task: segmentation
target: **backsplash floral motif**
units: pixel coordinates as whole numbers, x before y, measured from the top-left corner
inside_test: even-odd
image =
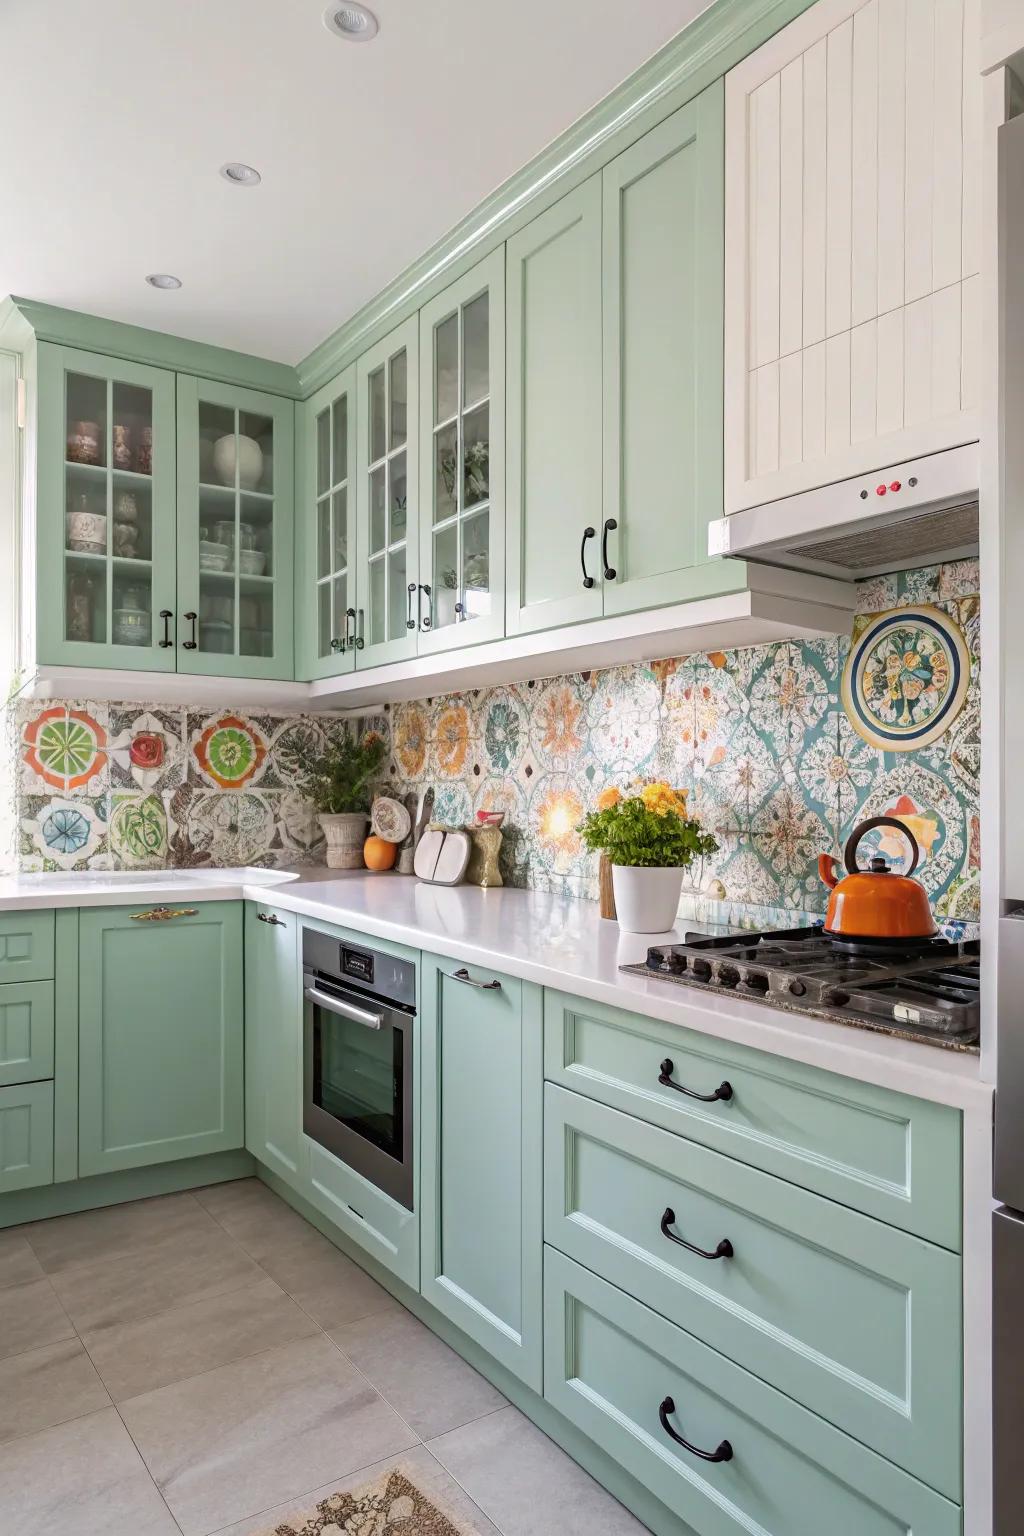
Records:
[[[596,868],[574,829],[604,785],[657,776],[688,790],[690,807],[721,844],[695,883],[725,902],[782,913],[823,911],[826,897],[816,870],[819,851],[839,853],[855,822],[869,816],[895,813],[909,822],[922,848],[921,878],[943,918],[975,921],[979,907],[979,610],[977,561],[963,560],[861,582],[857,606],[862,613],[930,603],[962,632],[971,662],[967,700],[940,737],[915,751],[887,751],[863,739],[841,703],[841,681],[851,639],[832,637],[670,659],[395,705],[369,724],[390,733],[389,783],[401,795],[433,785],[437,820],[468,823],[483,808],[506,811],[503,872],[508,883],[596,897]],[[883,849],[898,868],[906,850],[896,838]]]

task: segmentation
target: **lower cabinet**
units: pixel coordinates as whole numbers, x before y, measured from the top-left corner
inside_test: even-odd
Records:
[[[421,977],[421,1288],[422,1296],[528,1385],[540,1392],[542,1377],[542,1016],[540,987],[479,968],[423,955]]]
[[[51,1081],[28,1083],[0,1088],[0,1194],[51,1184],[53,1180],[53,1085]]]
[[[263,904],[247,903],[245,915],[245,1146],[262,1163],[294,1186],[304,1178],[305,1162],[301,1131],[302,1109],[302,1060],[303,1040],[302,991],[298,941],[301,919],[290,913],[281,914]]]
[[[961,1536],[961,1509],[951,1502],[606,1281],[551,1248],[545,1248],[545,1398],[658,1497],[681,1520],[704,1536],[821,1536],[822,1531],[857,1536]]]
[[[79,1078],[79,1175],[87,1176],[238,1148],[244,1143],[242,919],[241,902],[213,903],[167,908],[83,908],[80,921]]]

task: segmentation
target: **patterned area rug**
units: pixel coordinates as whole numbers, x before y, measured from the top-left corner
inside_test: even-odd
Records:
[[[473,1527],[442,1512],[409,1478],[400,1467],[353,1491],[332,1494],[309,1511],[289,1518],[288,1522],[264,1529],[252,1536],[479,1536]]]

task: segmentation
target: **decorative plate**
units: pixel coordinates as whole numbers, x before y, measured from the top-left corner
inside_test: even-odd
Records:
[[[891,751],[911,751],[927,745],[945,733],[966,701],[970,677],[970,658],[962,632],[951,617],[930,604],[898,608],[866,618],[856,624],[842,683],[842,703],[855,729],[874,747]]]
[[[409,812],[401,802],[393,798],[379,795],[373,802],[371,813],[371,824],[374,834],[388,842],[402,843],[411,830],[411,818]]]

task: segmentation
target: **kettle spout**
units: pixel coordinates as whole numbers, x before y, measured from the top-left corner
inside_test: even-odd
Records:
[[[831,889],[835,888],[839,877],[836,872],[839,863],[834,856],[822,852],[818,857],[818,869],[820,877],[826,886]]]

